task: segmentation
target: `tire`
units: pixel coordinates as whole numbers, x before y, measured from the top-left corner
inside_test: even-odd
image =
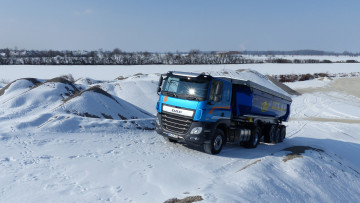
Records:
[[[204,146],[204,151],[209,154],[216,154],[220,153],[221,150],[225,143],[225,136],[223,131],[217,128],[211,139],[210,143],[205,143]]]
[[[274,135],[274,140],[273,138],[272,143],[276,144],[277,143],[280,141],[281,131],[281,130],[280,126],[276,126],[275,134]]]
[[[276,131],[276,126],[274,125],[269,125],[267,129],[267,131],[264,137],[264,141],[267,143],[272,143],[274,139]]]
[[[255,127],[252,131],[252,132],[251,136],[250,141],[248,141],[245,145],[245,147],[250,148],[256,148],[258,145],[260,141],[260,136],[261,138],[259,127]]]
[[[177,143],[178,141],[174,139],[170,138],[167,138],[168,141],[172,143]]]
[[[279,142],[283,142],[286,136],[286,126],[282,125],[280,127],[280,131]]]

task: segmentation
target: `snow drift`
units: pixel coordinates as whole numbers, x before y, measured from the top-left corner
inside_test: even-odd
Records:
[[[287,85],[303,94],[293,97],[291,119],[287,124],[287,139],[283,142],[275,145],[262,143],[255,149],[247,149],[234,145],[226,145],[221,153],[216,156],[206,154],[196,148],[170,143],[149,129],[153,128],[155,109],[157,99],[156,88],[159,75],[153,72],[164,73],[180,66],[167,66],[159,67],[155,70],[146,66],[128,70],[143,73],[107,81],[85,78],[72,82],[59,79],[48,80],[36,79],[19,79],[7,85],[2,85],[0,100],[0,202],[54,202],[91,202],[98,201],[121,202],[162,202],[173,199],[190,199],[187,197],[197,197],[207,202],[357,202],[360,198],[360,161],[356,155],[360,153],[360,100],[356,87],[344,92],[344,88],[358,84],[359,79],[319,80],[291,83]],[[252,71],[230,71],[222,69],[223,66],[204,71],[204,66],[187,66],[183,69],[226,75],[230,77],[257,78],[268,87],[274,86],[268,80]],[[284,72],[284,69],[276,69],[273,64],[263,64],[271,75]],[[312,66],[312,71],[321,72],[325,66],[320,65],[321,70],[316,70],[316,66]]]
[[[81,128],[87,125],[89,118],[102,118],[116,120],[120,120],[124,123],[130,123],[132,124],[120,125],[127,128],[148,129],[152,129],[154,124],[154,116],[146,111],[127,102],[105,91],[98,86],[91,86],[93,83],[86,85],[79,85],[61,77],[48,80],[28,79],[21,79],[11,82],[0,90],[0,102],[2,107],[0,112],[1,117],[17,120],[21,119],[15,127],[21,129],[35,126],[39,128],[51,126],[49,123],[56,123],[60,129],[74,131],[74,129],[62,126],[65,120],[78,120],[73,123],[83,123],[83,125],[79,124],[77,128]]]

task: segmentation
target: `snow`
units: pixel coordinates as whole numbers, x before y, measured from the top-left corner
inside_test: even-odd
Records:
[[[324,60],[328,60],[334,63],[339,62],[344,62],[348,60],[353,60],[360,61],[360,56],[354,56],[344,55],[338,56],[318,55],[272,55],[274,56],[268,55],[244,55],[245,59],[246,58],[257,60],[277,59],[283,59],[292,60],[292,61],[297,59],[300,60],[308,60],[310,59],[322,61]]]
[[[331,82],[331,79],[327,78],[318,78],[316,79],[304,81],[293,82],[283,83],[286,85],[292,88],[293,89],[298,89],[313,88],[323,87],[327,85]]]
[[[157,99],[156,88],[159,74],[172,70],[238,74],[234,70],[250,67],[263,74],[311,73],[326,72],[342,73],[358,71],[352,64],[313,64],[263,64],[249,65],[238,66],[138,66],[68,66],[3,66],[1,77],[7,80],[32,77],[39,78],[40,84],[35,85],[27,79],[13,81],[0,98],[0,202],[151,202],[163,202],[169,199],[200,195],[207,202],[357,202],[360,198],[360,161],[356,155],[360,153],[360,97],[356,88],[360,78],[325,79],[291,83],[286,84],[304,94],[298,96],[293,96],[292,111],[287,127],[287,138],[282,144],[260,144],[255,150],[228,144],[219,155],[209,155],[196,148],[168,142],[152,130]],[[82,78],[73,83],[66,83],[48,79],[70,73],[77,79]],[[284,149],[300,146],[307,149],[304,153],[290,155],[291,151]],[[97,87],[105,91],[110,95],[95,91],[90,91]],[[99,118],[80,116],[86,112]],[[113,117],[108,120],[103,114]],[[119,76],[127,77],[118,80]]]
[[[242,69],[251,69],[259,72],[265,75],[292,74],[321,73],[344,73],[359,72],[359,63],[331,63],[329,64],[247,64],[225,65],[143,65],[145,66],[137,65],[132,66],[122,65],[115,65],[103,66],[99,65],[89,66],[81,66],[75,65],[71,66],[53,65],[2,65],[0,68],[1,72],[0,79],[4,79],[11,81],[21,78],[30,77],[44,79],[58,77],[62,75],[72,74],[75,79],[84,78],[92,78],[98,80],[113,80],[119,76],[128,77],[139,73],[148,74],[165,73],[173,70],[186,72],[217,71],[225,69],[235,70]]]

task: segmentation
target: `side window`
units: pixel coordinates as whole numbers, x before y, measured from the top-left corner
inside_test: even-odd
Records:
[[[221,101],[222,95],[222,90],[223,84],[222,82],[217,80],[213,80],[211,84],[211,88],[209,98],[210,101],[218,102]]]
[[[170,77],[170,79],[169,77],[165,83],[166,85],[164,89],[166,91],[173,92],[177,92],[178,87],[180,79],[178,78],[174,78]]]

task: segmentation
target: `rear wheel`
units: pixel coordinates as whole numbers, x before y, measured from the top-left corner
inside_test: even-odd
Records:
[[[280,131],[279,142],[283,142],[286,136],[286,126],[282,125],[280,127]]]
[[[281,130],[280,126],[276,126],[275,134],[274,135],[274,140],[273,138],[272,143],[275,143],[273,144],[280,142]]]
[[[245,144],[245,147],[250,148],[256,148],[259,143],[261,135],[260,136],[260,131],[258,127],[255,127],[252,131],[251,137],[249,141]]]
[[[210,142],[211,143],[205,143],[204,146],[204,151],[209,154],[216,154],[220,153],[225,142],[225,136],[223,131],[219,129],[216,129],[216,130]]]
[[[274,139],[276,131],[276,126],[274,125],[269,125],[267,128],[267,129],[266,133],[264,137],[264,141],[267,143],[272,143]]]

